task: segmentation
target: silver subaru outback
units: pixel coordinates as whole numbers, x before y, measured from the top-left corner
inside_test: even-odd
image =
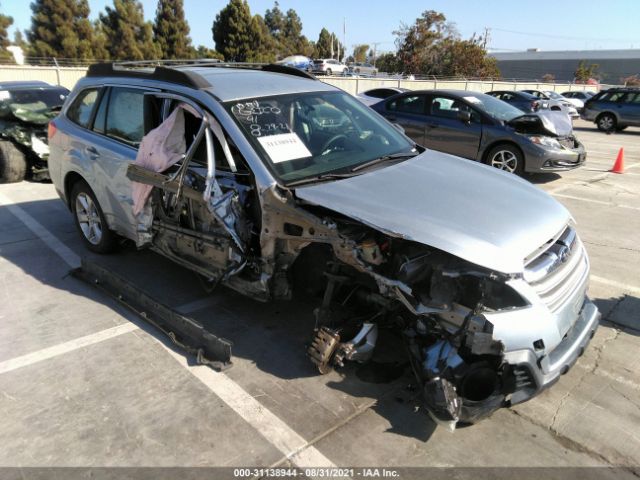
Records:
[[[316,320],[307,353],[321,374],[349,362],[368,362],[374,353],[378,336],[391,330],[403,338],[409,360],[431,417],[453,429],[457,422],[474,423],[501,407],[525,401],[556,381],[582,354],[598,326],[599,312],[587,296],[589,260],[567,210],[547,194],[523,180],[484,165],[421,148],[375,112],[342,91],[290,67],[194,63],[170,66],[94,64],[73,91],[58,118],[49,126],[50,173],[58,193],[73,214],[80,234],[89,250],[112,252],[119,236],[153,250],[197,273],[213,286],[223,285],[263,302],[300,296],[308,302]]]

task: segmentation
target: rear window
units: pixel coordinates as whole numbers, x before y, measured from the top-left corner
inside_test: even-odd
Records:
[[[105,131],[106,135],[115,139],[132,145],[137,146],[141,140],[144,134],[144,91],[136,89],[118,88],[112,88],[111,91],[108,108],[106,114],[106,126]]]
[[[67,112],[67,118],[79,125],[86,128],[88,127],[91,117],[92,112],[98,97],[98,88],[91,88],[83,91],[78,95],[69,108]]]

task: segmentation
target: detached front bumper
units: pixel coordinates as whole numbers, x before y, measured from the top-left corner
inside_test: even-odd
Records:
[[[528,400],[553,384],[574,365],[578,358],[582,355],[598,327],[601,315],[594,303],[585,296],[585,301],[576,321],[563,340],[554,350],[543,357],[538,359],[533,351],[528,349],[508,352],[504,355],[505,361],[509,363],[516,378],[516,390],[511,396],[510,403],[514,405]]]

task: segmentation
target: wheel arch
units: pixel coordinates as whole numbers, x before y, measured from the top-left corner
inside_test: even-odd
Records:
[[[84,182],[88,184],[86,180],[82,175],[75,171],[69,171],[66,175],[63,182],[64,188],[64,192],[65,202],[69,210],[72,210],[70,197],[73,189],[75,185],[79,182]]]

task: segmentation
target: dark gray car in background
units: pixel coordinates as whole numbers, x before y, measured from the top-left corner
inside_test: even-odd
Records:
[[[585,162],[586,152],[583,146],[572,133],[571,122],[565,113],[550,111],[526,114],[509,104],[483,93],[457,90],[422,90],[402,93],[371,106],[390,121],[403,127],[407,135],[417,143],[431,149],[478,161],[512,173],[561,171],[578,167]]]
[[[491,91],[486,94],[501,100],[512,105],[525,113],[535,112],[541,109],[549,109],[549,102],[540,99],[526,92],[512,91]]]

